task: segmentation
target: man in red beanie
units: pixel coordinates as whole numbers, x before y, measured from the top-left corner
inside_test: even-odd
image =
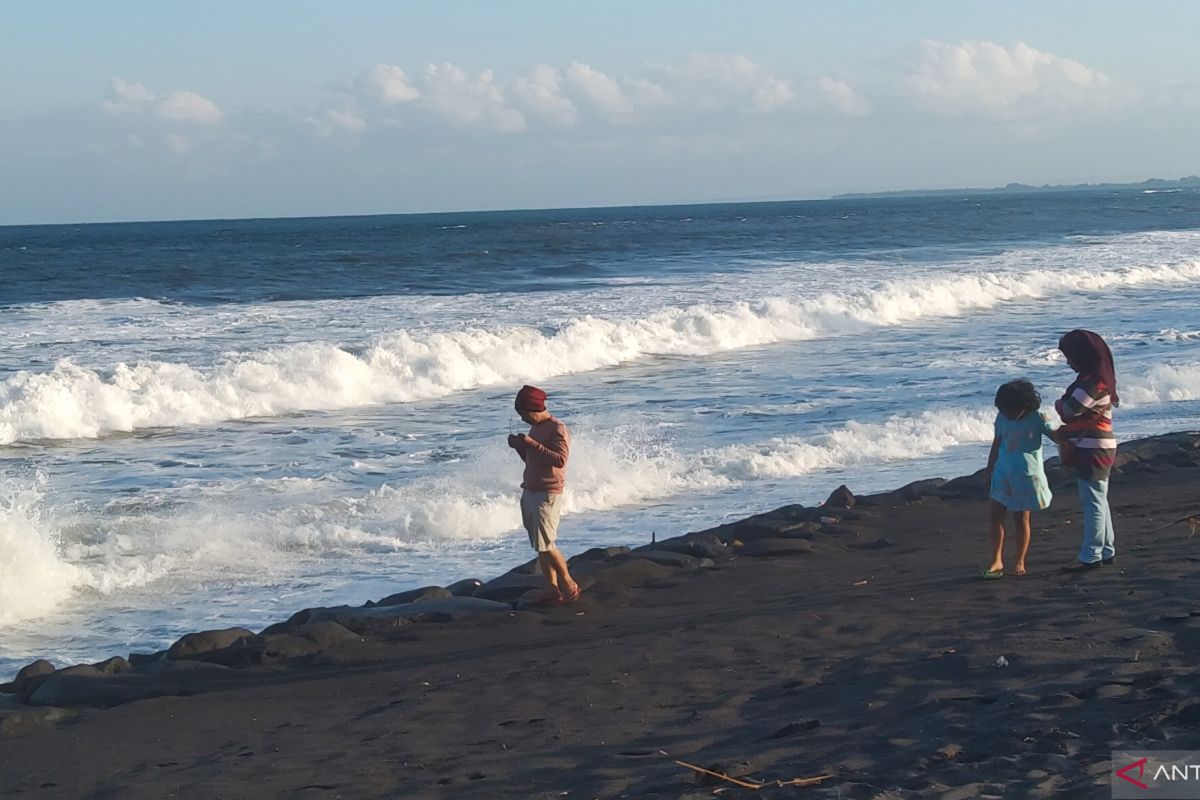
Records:
[[[562,496],[570,444],[570,435],[564,423],[551,415],[546,409],[546,393],[539,388],[526,385],[517,394],[514,407],[522,420],[531,426],[530,433],[510,435],[507,442],[525,462],[520,503],[523,521],[532,547],[537,551],[539,564],[550,586],[541,601],[548,604],[564,604],[572,602],[579,597],[580,589],[569,573],[567,563],[556,545],[557,530],[562,508]]]

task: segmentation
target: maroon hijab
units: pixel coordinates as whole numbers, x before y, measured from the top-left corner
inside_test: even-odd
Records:
[[[1098,377],[1110,394],[1113,407],[1119,406],[1119,396],[1117,392],[1114,360],[1110,349],[1102,337],[1091,331],[1077,329],[1069,332],[1061,337],[1058,349],[1077,367],[1084,373]]]

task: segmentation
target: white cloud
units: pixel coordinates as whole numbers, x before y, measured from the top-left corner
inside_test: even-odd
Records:
[[[929,108],[951,114],[980,113],[991,116],[1012,116],[1032,107],[1053,108],[1063,103],[1082,100],[1108,83],[1107,77],[1075,61],[1037,50],[1020,41],[1010,48],[990,41],[967,41],[957,44],[926,40],[921,45],[905,82],[919,101]]]
[[[518,77],[513,86],[513,92],[519,102],[530,112],[555,126],[565,128],[573,126],[577,119],[577,110],[572,100],[563,94],[563,80],[558,70],[547,65],[539,64],[533,67],[527,76]]]
[[[691,105],[714,110],[730,107],[760,113],[769,113],[791,105],[796,95],[790,80],[775,75],[743,55],[693,53],[679,65],[667,69],[668,74],[687,88]]]
[[[668,105],[672,99],[665,88],[647,79],[633,78],[624,78],[621,83],[626,95],[636,107],[642,108],[649,107],[659,107]]]
[[[456,65],[449,63],[431,64],[425,66],[424,75],[425,92],[419,102],[444,119],[464,127],[483,126],[502,133],[513,133],[525,130],[527,125],[524,115],[509,105],[502,89],[494,82],[492,70],[484,70],[474,79]]]
[[[789,81],[767,76],[761,84],[754,88],[751,94],[751,104],[754,109],[762,113],[768,113],[776,109],[787,105],[795,99],[795,94]]]
[[[360,133],[368,127],[368,123],[363,117],[351,110],[329,109],[317,116],[305,116],[303,120],[317,136],[327,137],[339,132],[354,134]]]
[[[108,113],[116,115],[154,115],[161,119],[174,122],[191,122],[213,125],[220,123],[224,118],[224,114],[214,102],[193,91],[185,90],[172,91],[164,94],[155,93],[144,85],[113,77],[108,98],[103,103],[103,107]]]
[[[109,96],[103,103],[104,109],[113,114],[134,114],[143,113],[156,99],[156,95],[143,85],[127,81],[121,78],[112,78]]]
[[[566,81],[570,87],[581,95],[594,107],[608,116],[619,116],[631,114],[635,108],[617,81],[585,64],[574,62],[566,69]]]
[[[814,82],[814,86],[825,102],[841,113],[850,116],[860,116],[867,113],[869,109],[867,102],[846,82],[827,76],[822,76]]]
[[[402,68],[381,63],[374,66],[367,74],[364,79],[367,87],[374,98],[384,105],[392,105],[417,99],[421,96],[420,91],[412,85]]]
[[[349,110],[329,110],[326,115],[330,122],[336,127],[344,131],[351,133],[358,133],[364,130],[367,126],[366,120]]]
[[[174,91],[164,96],[158,101],[155,109],[158,116],[166,120],[196,122],[204,124],[218,124],[223,118],[223,113],[212,101],[192,91]]]

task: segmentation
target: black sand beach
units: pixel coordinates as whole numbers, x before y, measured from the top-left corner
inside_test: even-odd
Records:
[[[1118,550],[1117,563],[1080,574],[1061,574],[1080,544],[1079,501],[1059,470],[1049,470],[1057,495],[1051,511],[1035,514],[1029,576],[982,582],[987,512],[982,476],[921,482],[895,492],[815,509],[793,506],[636,552],[592,551],[572,561],[586,594],[565,609],[519,610],[513,606],[538,577],[517,572],[457,600],[438,590],[422,602],[300,612],[265,635],[187,636],[168,653],[29,677],[0,688],[0,794],[6,797],[89,798],[581,798],[840,797],[845,798],[1108,797],[1113,748],[1200,748],[1200,541],[1185,518],[1200,514],[1200,432],[1157,437],[1123,445],[1112,487]],[[677,761],[719,772],[756,788],[701,774]]]

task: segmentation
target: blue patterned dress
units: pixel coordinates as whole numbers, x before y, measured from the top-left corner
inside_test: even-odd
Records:
[[[989,496],[1011,511],[1034,511],[1049,508],[1052,497],[1043,466],[1042,435],[1049,437],[1054,429],[1046,416],[1038,412],[1029,412],[1016,421],[998,413],[994,425],[995,435],[999,442],[998,457],[993,471]]]

